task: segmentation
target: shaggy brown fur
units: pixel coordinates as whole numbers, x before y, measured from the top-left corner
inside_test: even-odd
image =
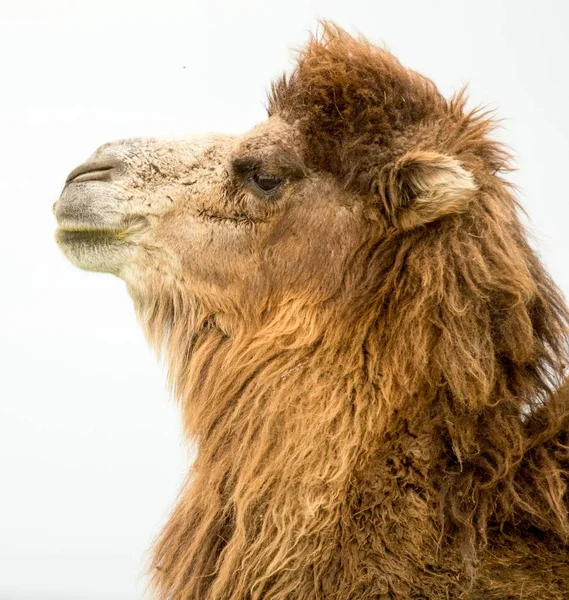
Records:
[[[567,359],[567,308],[526,239],[510,188],[499,176],[508,163],[504,150],[488,137],[493,125],[484,113],[466,111],[464,94],[446,102],[430,81],[401,66],[391,54],[328,25],[321,39],[312,39],[300,56],[295,72],[274,85],[269,112],[299,126],[304,164],[333,173],[350,191],[367,199],[368,217],[380,223],[378,236],[363,240],[334,295],[308,311],[304,302],[280,305],[259,327],[228,337],[213,329],[194,341],[190,361],[178,363],[188,352],[181,319],[175,323],[169,353],[176,362],[175,377],[189,429],[199,442],[199,454],[186,489],[155,551],[156,587],[165,599],[371,599],[516,598],[565,599],[569,597],[567,479],[569,472],[569,386],[559,389]],[[420,182],[441,167],[440,190],[417,202]],[[170,322],[169,312],[157,311],[150,328],[159,336]],[[461,163],[460,172],[452,172],[452,160]]]
[[[225,215],[204,215],[254,228],[265,221],[249,211],[239,177],[256,161],[273,161],[270,168],[288,173],[288,181],[326,177],[318,196],[303,195],[304,206],[320,212],[327,196],[345,198],[337,210],[359,225],[343,232],[323,219],[318,236],[296,243],[303,220],[283,218],[262,250],[265,265],[282,264],[270,244],[280,243],[287,262],[236,297],[226,280],[227,293],[202,292],[198,302],[166,279],[143,294],[133,291],[140,316],[157,347],[165,346],[172,381],[182,405],[185,428],[200,450],[173,514],[156,545],[152,566],[155,591],[163,600],[380,600],[507,599],[566,600],[569,596],[569,384],[565,383],[569,314],[563,298],[528,243],[511,187],[502,179],[509,157],[489,136],[494,125],[486,113],[466,110],[464,93],[447,102],[429,80],[403,67],[391,54],[326,23],[323,34],[310,40],[292,74],[274,84],[269,107],[270,120],[294,131],[263,154],[262,132],[246,139],[235,152],[232,178],[224,189]],[[266,200],[263,210],[279,211],[277,201]]]

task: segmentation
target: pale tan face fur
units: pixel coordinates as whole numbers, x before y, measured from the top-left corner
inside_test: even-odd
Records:
[[[308,170],[301,160],[295,130],[276,116],[241,137],[215,135],[177,139],[130,139],[102,145],[85,163],[72,172],[54,209],[58,224],[57,241],[69,260],[83,269],[113,273],[126,281],[133,296],[143,302],[147,296],[178,292],[213,313],[238,313],[247,307],[254,311],[265,310],[267,302],[282,302],[300,295],[317,301],[334,293],[346,262],[362,238],[362,228],[369,226],[363,216],[364,206],[342,190],[330,175]],[[275,189],[265,193],[255,181],[266,184],[277,184]]]

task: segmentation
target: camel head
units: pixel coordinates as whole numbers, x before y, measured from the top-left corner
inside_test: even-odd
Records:
[[[175,304],[178,297],[229,327],[234,319],[252,322],[272,308],[288,301],[307,306],[347,297],[346,277],[367,278],[355,257],[382,241],[437,226],[438,222],[466,214],[485,180],[491,179],[503,157],[484,138],[485,124],[462,113],[463,100],[445,101],[430,81],[404,67],[389,53],[327,24],[321,38],[312,40],[301,54],[295,72],[273,84],[267,120],[241,136],[211,135],[173,139],[130,139],[105,144],[70,174],[54,210],[58,222],[57,241],[68,259],[83,269],[112,273],[124,279],[140,306]]]
[[[113,273],[125,280],[133,294],[144,302],[158,295],[171,296],[178,294],[195,302],[211,314],[236,313],[251,307],[260,308],[277,294],[327,294],[326,277],[317,277],[322,265],[346,261],[355,244],[362,238],[363,206],[346,193],[328,172],[310,168],[302,154],[302,140],[297,127],[276,114],[243,136],[209,135],[176,139],[130,139],[105,144],[70,174],[62,194],[54,209],[58,222],[57,241],[69,259],[83,269]]]

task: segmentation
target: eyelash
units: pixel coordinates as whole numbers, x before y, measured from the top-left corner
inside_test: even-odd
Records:
[[[269,196],[277,192],[285,182],[282,178],[264,173],[260,171],[255,171],[250,177],[250,183],[254,186],[265,196]]]

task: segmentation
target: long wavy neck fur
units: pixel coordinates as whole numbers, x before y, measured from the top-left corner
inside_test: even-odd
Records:
[[[504,202],[481,203],[480,213],[444,220],[405,234],[392,233],[360,248],[335,296],[316,306],[299,296],[260,316],[243,317],[220,330],[213,316],[185,304],[181,293],[156,294],[153,302],[137,309],[155,345],[165,344],[171,378],[182,407],[185,430],[200,450],[177,506],[155,549],[153,581],[161,598],[213,599],[312,598],[316,588],[326,597],[355,598],[364,580],[385,575],[375,571],[382,555],[401,570],[400,577],[386,583],[386,591],[403,590],[414,569],[426,569],[428,561],[444,561],[445,547],[464,569],[464,576],[450,557],[447,561],[460,577],[473,577],[490,529],[522,521],[567,540],[569,533],[561,468],[548,454],[543,472],[528,468],[526,458],[548,431],[554,435],[568,415],[549,400],[564,379],[568,314],[562,298],[526,241],[506,186],[493,190]],[[374,518],[377,539],[360,539]],[[376,552],[367,564],[365,552]]]

